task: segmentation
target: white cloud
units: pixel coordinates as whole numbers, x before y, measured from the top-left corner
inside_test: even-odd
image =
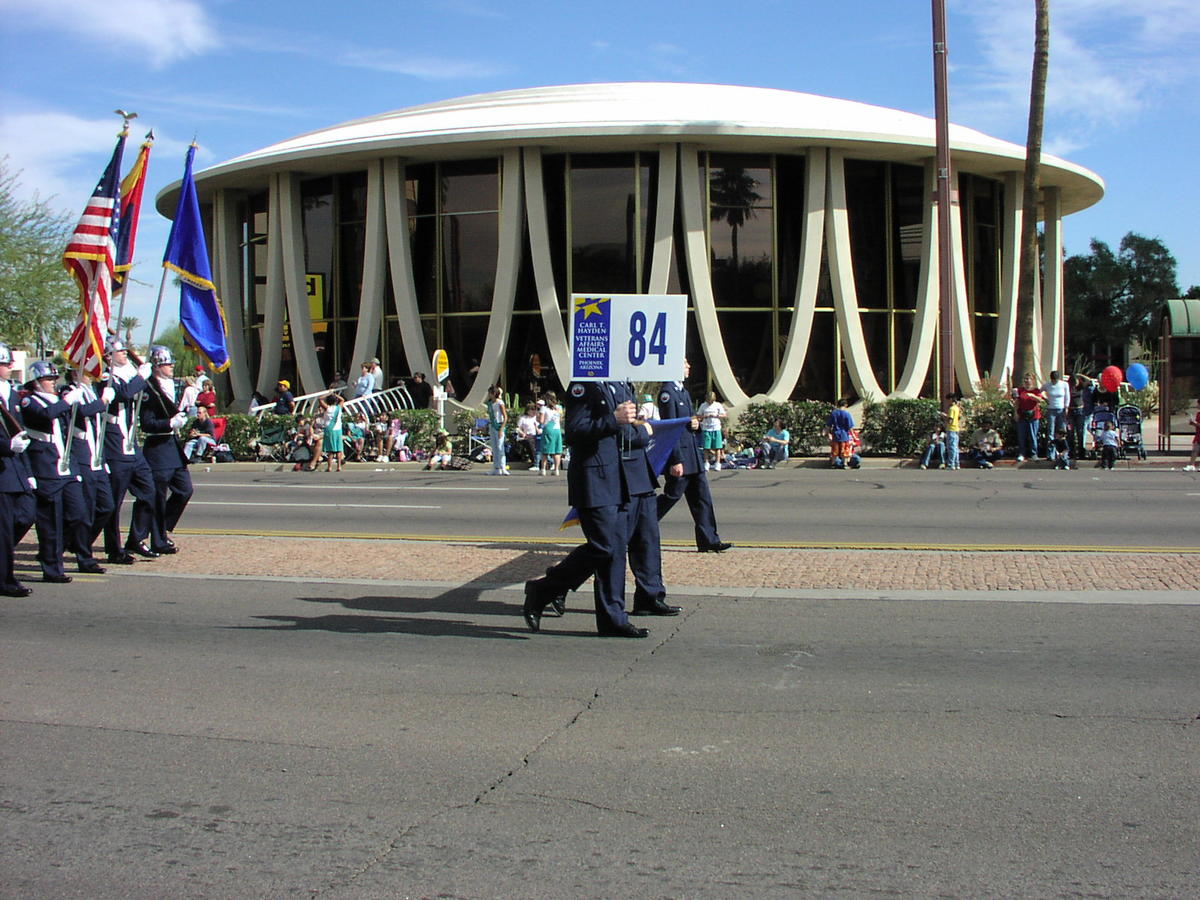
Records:
[[[405,75],[425,80],[435,80],[465,78],[485,78],[501,74],[501,69],[487,62],[439,57],[426,57],[398,54],[393,51],[362,48],[353,48],[334,53],[334,61],[344,66],[388,73]]]
[[[153,67],[162,67],[178,60],[201,54],[219,46],[217,32],[203,6],[195,0],[108,0],[101,6],[90,10],[71,0],[0,0],[0,10],[6,14],[5,27],[10,30],[33,27],[45,27],[57,32],[68,32],[77,36],[102,43],[110,54],[118,48],[143,53]]]
[[[1161,0],[1157,3],[1132,4],[1125,0],[1058,0],[1051,4],[1050,65],[1047,87],[1046,139],[1048,148],[1075,149],[1088,145],[1101,130],[1132,121],[1166,89],[1194,80],[1197,72],[1193,38],[1200,34],[1200,7],[1191,0]],[[962,38],[951,34],[953,119],[1022,141],[1028,109],[1034,33],[1033,5],[1009,0],[957,0],[958,23],[967,23],[973,56],[955,55]]]

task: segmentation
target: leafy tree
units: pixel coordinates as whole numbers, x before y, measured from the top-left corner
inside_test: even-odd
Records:
[[[72,278],[62,265],[61,259],[74,223],[66,214],[53,210],[49,203],[36,195],[30,200],[21,200],[19,174],[9,171],[6,157],[0,160],[0,334],[8,343],[36,348],[40,339],[51,349],[62,347],[78,315],[78,290]]]
[[[1200,299],[1200,285],[1192,285],[1182,296],[1186,299]]]
[[[1154,318],[1165,300],[1179,296],[1175,259],[1161,241],[1129,232],[1121,241],[1116,253],[1105,243],[1096,239],[1091,240],[1089,254],[1068,257],[1064,262],[1064,291],[1066,303],[1067,353],[1124,361],[1124,349],[1133,341],[1148,344],[1155,337]]]

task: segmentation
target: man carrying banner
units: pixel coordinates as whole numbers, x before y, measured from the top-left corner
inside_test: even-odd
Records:
[[[723,552],[731,548],[733,544],[722,541],[718,533],[712,500],[704,465],[704,457],[698,439],[700,424],[694,413],[691,400],[683,385],[690,373],[690,363],[684,359],[683,381],[665,382],[661,385],[658,397],[658,411],[662,419],[690,417],[689,430],[676,445],[668,460],[664,489],[657,499],[657,516],[660,521],[681,498],[686,498],[694,522],[696,546],[699,552]]]
[[[176,433],[187,421],[187,415],[180,411],[174,372],[173,356],[167,347],[155,345],[150,349],[150,363],[154,371],[147,383],[140,411],[140,424],[145,437],[144,452],[146,461],[152,473],[155,487],[154,511],[151,527],[151,551],[159,555],[175,553],[179,550],[167,534],[174,531],[194,490],[181,443]]]
[[[113,389],[113,398],[107,406],[104,458],[108,467],[110,487],[114,508],[103,528],[105,549],[108,562],[115,564],[133,564],[133,554],[150,559],[158,557],[145,543],[150,531],[155,499],[155,488],[152,474],[136,438],[136,405],[151,373],[151,365],[144,363],[137,367],[129,361],[129,353],[124,343],[115,337],[109,337],[105,346],[107,386]],[[122,543],[120,529],[120,513],[127,490],[135,497],[127,539]]]
[[[631,625],[625,607],[625,563],[628,555],[640,593],[635,598],[635,613],[675,615],[681,610],[665,605],[655,498],[657,478],[645,451],[655,430],[648,422],[639,421],[632,391],[624,382],[574,382],[568,389],[565,436],[573,455],[568,474],[568,498],[576,510],[587,542],[574,549],[565,559],[548,570],[546,577],[526,582],[523,615],[531,631],[539,631],[542,612],[550,604],[561,610],[566,592],[577,589],[593,575],[597,629],[601,636],[645,638],[649,630]]]

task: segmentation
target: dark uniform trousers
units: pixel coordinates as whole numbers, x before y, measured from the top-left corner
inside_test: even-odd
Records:
[[[0,586],[11,589],[20,586],[14,571],[14,550],[16,545],[32,525],[35,517],[32,492],[28,484],[28,471],[21,454],[14,454],[9,443],[9,431],[11,427],[6,422],[0,432]]]
[[[696,433],[688,429],[668,458],[664,488],[657,501],[657,518],[662,519],[680,499],[686,498],[694,524],[695,540],[698,550],[705,550],[721,543],[716,524],[714,509],[707,477],[703,468],[703,452],[699,446]],[[664,383],[660,389],[658,403],[660,418],[667,419],[694,416],[691,399],[683,389],[673,383]],[[683,465],[683,475],[677,476],[670,475],[670,467],[675,464]]]
[[[635,604],[649,603],[666,596],[661,577],[661,557],[653,478],[645,452],[645,430],[639,427],[616,425],[611,415],[616,405],[634,400],[627,386],[620,383],[575,383],[569,388],[566,436],[572,448],[572,464],[568,472],[568,488],[587,542],[575,548],[565,559],[547,571],[546,588],[553,592],[575,591],[593,575],[597,627],[600,631],[629,624],[624,602],[627,561],[637,586]],[[609,500],[601,505],[584,505],[591,498]]]
[[[115,508],[108,474],[102,470],[93,470],[88,463],[80,467],[82,481],[81,486],[85,508],[85,514],[69,543],[69,549],[76,554],[77,561],[82,564],[95,561],[93,550],[94,542],[112,515]],[[83,444],[85,454],[89,452],[87,445]]]

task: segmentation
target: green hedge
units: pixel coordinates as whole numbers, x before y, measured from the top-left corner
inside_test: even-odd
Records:
[[[860,435],[866,448],[874,452],[907,456],[923,450],[927,443],[929,435],[941,420],[938,401],[931,399],[889,399],[881,403],[869,401],[864,402]]]
[[[828,452],[828,441],[825,431],[825,425],[832,408],[831,404],[817,401],[799,400],[781,403],[771,402],[752,404],[740,412],[732,434],[737,440],[748,446],[756,446],[773,425],[775,418],[782,419],[784,426],[790,433],[789,452],[793,455]]]

